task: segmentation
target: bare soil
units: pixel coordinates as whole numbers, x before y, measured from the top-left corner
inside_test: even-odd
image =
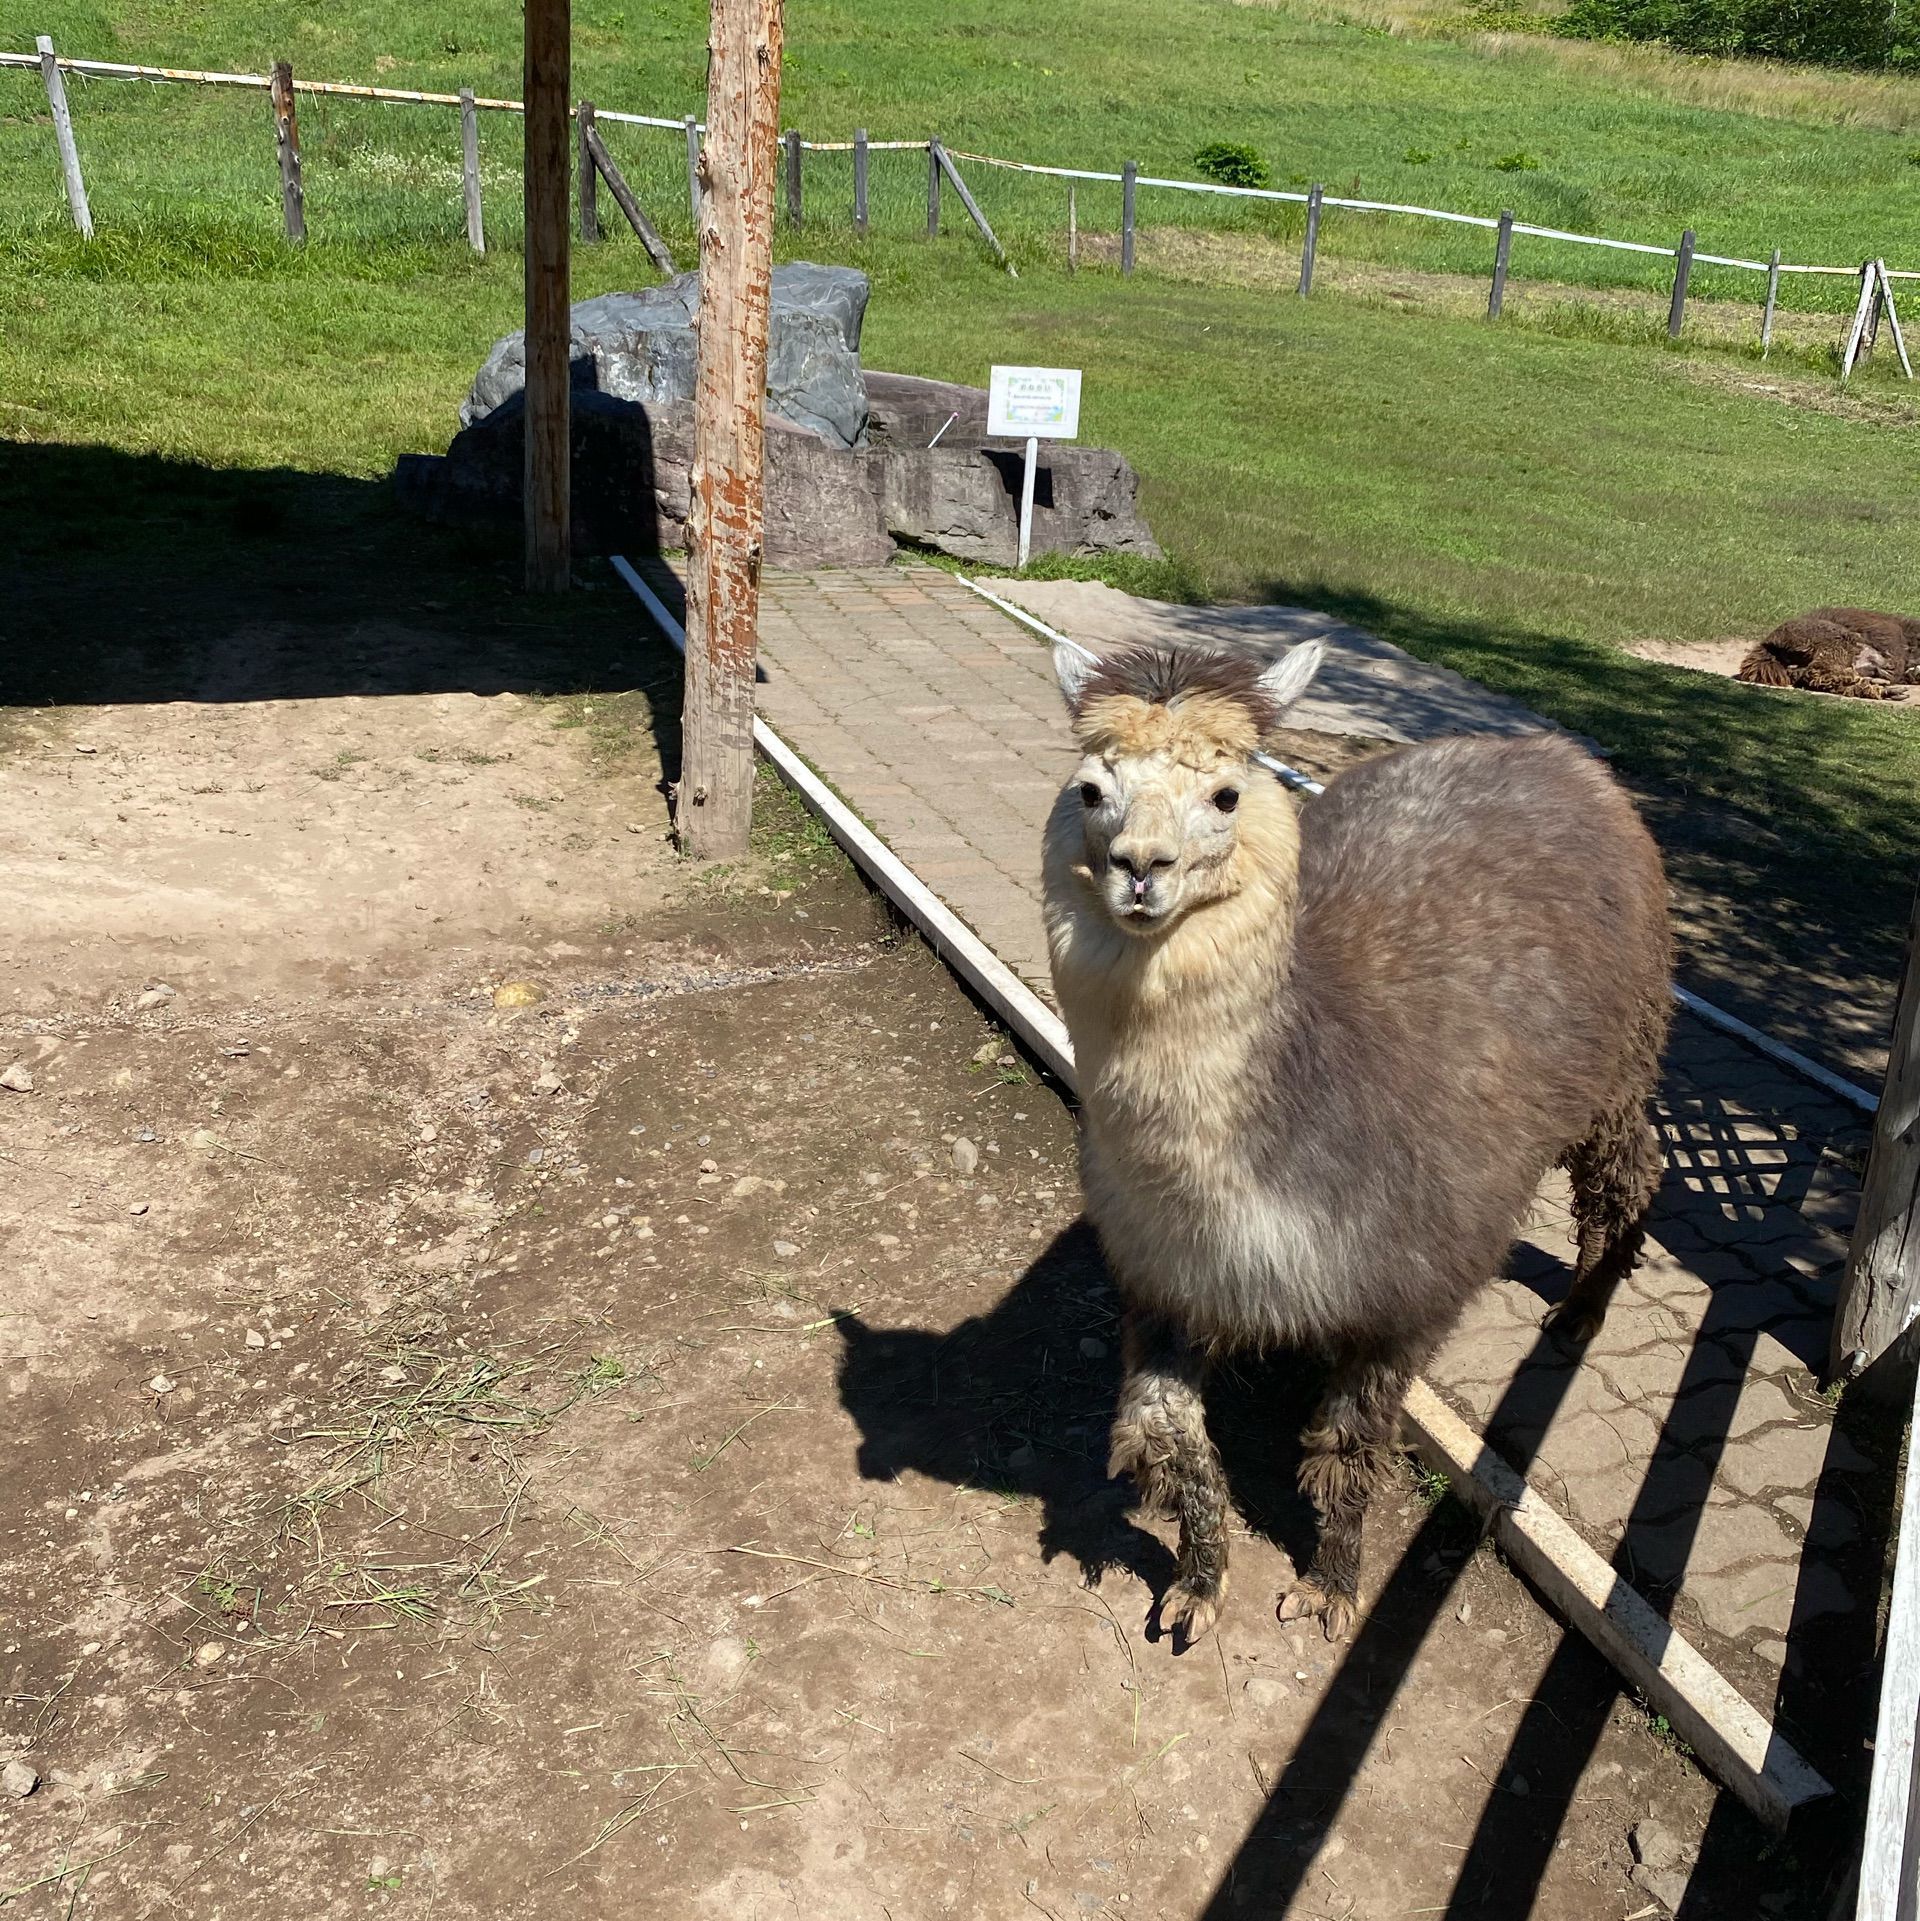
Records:
[[[1808,1913],[1799,1859],[1755,1831],[1474,1537],[1454,1504],[1408,1478],[1372,1517],[1372,1607],[1352,1648],[1274,1622],[1272,1596],[1311,1537],[1291,1485],[1291,1444],[1314,1388],[1303,1372],[1250,1368],[1225,1384],[1216,1419],[1240,1504],[1234,1595],[1219,1633],[1180,1658],[1144,1626],[1170,1565],[1167,1530],[1130,1519],[1103,1466],[1116,1366],[1115,1300],[1077,1211],[1072,1116],[775,795],[749,863],[696,874],[673,861],[645,701],[605,691],[544,698],[415,603],[363,631],[370,660],[413,662],[406,690],[270,692],[340,641],[331,604],[242,637],[217,583],[166,617],[216,637],[168,641],[155,697],[45,708],[16,717],[0,760],[2,1065],[19,1064],[32,1089],[1,1092],[0,1760],[25,1759],[40,1785],[0,1804],[0,1896],[24,1916],[1016,1915],[1653,1916],[1678,1901],[1687,1870],[1635,1870],[1628,1833],[1652,1815],[1683,1860],[1708,1841],[1688,1914]]]

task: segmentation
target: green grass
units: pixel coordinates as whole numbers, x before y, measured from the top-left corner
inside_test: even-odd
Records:
[[[1691,223],[1707,250],[1845,264],[1871,252],[1920,266],[1920,196],[1911,156],[1920,122],[1920,82],[1874,81],[1869,120],[1838,78],[1792,76],[1702,105],[1697,72],[1640,49],[1581,49],[1508,34],[1409,38],[1310,4],[1236,5],[1220,0],[969,0],[964,6],[877,9],[861,0],[800,0],[789,12],[783,119],[817,137],[925,138],[1019,158],[1109,169],[1134,156],[1148,172],[1190,177],[1203,144],[1244,142],[1284,187],[1321,179],[1331,190],[1491,215],[1508,205],[1534,223],[1668,245]],[[310,77],[517,95],[519,7],[476,0],[455,16],[341,0],[323,10],[244,0],[197,6],[51,0],[34,17],[69,53],[261,71],[279,53]],[[278,196],[264,95],[101,81],[75,87],[75,117],[101,231],[177,258],[261,261],[273,246]],[[459,234],[458,125],[450,110],[304,98],[300,107],[310,220],[316,239],[407,250]],[[574,10],[575,91],[605,104],[676,116],[703,105],[705,9],[691,0],[632,6],[588,0]],[[28,272],[73,270],[46,250],[62,219],[51,135],[36,75],[0,73],[0,259]],[[1479,271],[1489,251],[1483,232],[1331,212],[1323,232],[1328,253]],[[975,169],[977,191],[1024,266],[1057,247],[1066,209],[1064,184]],[[678,134],[602,126],[655,216],[685,226],[685,168]],[[1657,285],[1661,262],[1524,239],[1514,258],[1518,278]],[[1146,192],[1141,217],[1293,235],[1300,211]],[[483,114],[483,167],[492,233],[506,244],[517,234],[518,122]],[[874,156],[874,218],[882,231],[905,235],[923,219],[925,159],[913,153]],[[816,216],[846,223],[851,162],[842,154],[808,160],[808,195]],[[1118,188],[1082,184],[1081,218],[1093,227],[1117,225]],[[1847,299],[1844,281],[1789,280],[1787,302],[1833,307]],[[1753,298],[1755,277],[1700,269],[1701,293]]]

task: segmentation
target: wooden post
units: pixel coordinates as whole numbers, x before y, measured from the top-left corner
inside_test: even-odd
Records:
[[[591,161],[657,269],[670,277],[677,271],[670,252],[640,206],[624,176],[608,152],[595,124],[586,129],[585,144]]]
[[[800,132],[792,130],[785,135],[787,220],[790,227],[797,230],[803,225],[803,148]]]
[[[1761,336],[1763,359],[1770,350],[1781,269],[1781,249],[1774,248],[1770,257]]]
[[[281,188],[284,227],[288,240],[303,245],[307,235],[293,78],[290,63],[283,60],[274,64],[271,76],[271,96]]]
[[[1850,1379],[1868,1368],[1901,1338],[1920,1314],[1920,959],[1920,893],[1916,893],[1881,1099],[1874,1126],[1872,1145],[1834,1322],[1829,1368],[1831,1378]],[[1914,1356],[1903,1351],[1898,1366],[1910,1365]],[[1876,1384],[1891,1380],[1884,1369]]]
[[[1906,348],[1896,309],[1890,278],[1884,264],[1884,258],[1875,262],[1882,309],[1890,327],[1904,375],[1911,381],[1914,377],[1912,364]]]
[[[473,90],[465,87],[460,92],[463,164],[463,189],[467,235],[471,249],[478,254],[484,254],[485,246],[478,150],[477,115]]]
[[[867,129],[860,127],[854,131],[854,226],[857,233],[866,234],[869,226],[868,203],[869,154]]]
[[[526,0],[524,16],[524,213],[525,343],[524,510],[526,585],[531,592],[563,592],[570,586],[570,333],[569,128],[570,0]]]
[[[936,136],[928,141],[928,209],[927,230],[929,238],[937,237],[940,230],[941,206],[941,171],[939,161],[940,142]]]
[[[577,166],[580,240],[588,244],[598,243],[601,237],[597,206],[596,172],[591,147],[595,131],[595,110],[592,101],[582,98],[577,113]]]
[[[701,207],[701,193],[699,171],[700,135],[696,116],[689,114],[684,119],[690,213],[697,229]]]
[[[78,156],[64,84],[51,37],[41,34],[35,41],[44,83],[51,110],[70,212],[74,225],[87,240],[94,238],[94,229]]]
[[[1862,343],[1871,310],[1877,301],[1878,291],[1872,272],[1872,261],[1863,262],[1860,277],[1860,290],[1842,357],[1841,377],[1843,382],[1849,378],[1861,354]]]
[[[939,167],[959,197],[966,212],[1010,276],[1017,277],[1017,272],[947,151],[936,143],[936,153]]]
[[[1667,331],[1669,339],[1678,339],[1682,331],[1688,286],[1695,245],[1695,234],[1690,228],[1683,231],[1676,257],[1676,268],[1671,297]]]
[[[1502,311],[1510,257],[1514,216],[1512,210],[1503,210],[1498,225],[1495,259],[1489,299],[1488,319],[1498,319]]]
[[[1304,297],[1310,295],[1317,247],[1317,240],[1324,187],[1318,182],[1310,187],[1307,206],[1307,216],[1297,293]]]
[[[1123,164],[1122,189],[1121,267],[1123,275],[1131,275],[1134,269],[1137,163],[1131,159]]]
[[[700,237],[701,276],[691,491],[681,774],[675,797],[675,825],[683,849],[699,859],[736,858],[747,850],[754,776],[752,737],[758,601],[764,533],[765,393],[783,17],[782,0],[711,0],[705,186]]]
[[[1079,264],[1079,237],[1077,217],[1077,185],[1070,182],[1068,213],[1068,247],[1067,256],[1069,273],[1076,272]]]

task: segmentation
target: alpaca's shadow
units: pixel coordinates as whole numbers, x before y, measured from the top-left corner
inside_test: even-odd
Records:
[[[1042,1558],[1070,1555],[1091,1586],[1118,1570],[1140,1579],[1159,1600],[1174,1576],[1174,1559],[1166,1544],[1131,1518],[1132,1490],[1106,1473],[1107,1439],[1119,1390],[1119,1303],[1093,1234],[1083,1221],[1062,1232],[991,1309],[945,1332],[919,1328],[875,1328],[852,1314],[837,1323],[844,1345],[839,1372],[840,1399],[862,1430],[857,1463],[864,1478],[888,1480],[906,1471],[1038,1502]],[[1284,1358],[1223,1365],[1208,1382],[1208,1418],[1241,1519],[1304,1567],[1313,1541],[1313,1513],[1295,1491],[1299,1432],[1320,1386],[1310,1362]]]

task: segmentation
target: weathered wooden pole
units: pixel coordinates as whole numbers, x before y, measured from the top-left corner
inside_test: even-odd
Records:
[[[1068,216],[1067,259],[1069,273],[1077,272],[1079,261],[1079,236],[1077,212],[1077,185],[1069,183]]]
[[[94,236],[94,229],[80,165],[64,83],[52,39],[41,34],[35,41],[54,126],[67,197],[74,226],[90,241]]]
[[[929,238],[937,237],[940,230],[941,208],[941,170],[939,158],[940,143],[937,136],[928,139],[928,157],[927,230]]]
[[[1849,1379],[1872,1367],[1908,1330],[1920,1314],[1920,958],[1920,893],[1916,893],[1880,1104],[1875,1119],[1872,1146],[1833,1326],[1829,1371],[1831,1378]],[[1876,1385],[1889,1385],[1896,1368],[1876,1374]],[[1896,1359],[1909,1365],[1915,1357],[1907,1351]]]
[[[583,98],[579,103],[576,116],[577,146],[577,186],[579,237],[584,244],[597,244],[601,238],[597,205],[597,181],[592,146],[595,129],[595,110],[592,101]]]
[[[485,245],[478,146],[477,113],[473,89],[460,89],[463,168],[463,190],[467,235],[470,247],[476,254],[485,254]]]
[[[1771,252],[1761,334],[1761,347],[1764,358],[1770,350],[1781,270],[1781,249],[1775,248]]]
[[[1121,268],[1123,275],[1131,275],[1134,270],[1135,246],[1137,161],[1129,160],[1123,163],[1122,198]]]
[[[292,70],[289,61],[277,61],[272,69],[270,88],[281,189],[284,227],[288,240],[302,245],[307,236],[302,175]]]
[[[524,19],[524,250],[525,318],[524,514],[526,586],[532,592],[563,592],[570,586],[569,193],[570,0],[526,0]]]
[[[1310,187],[1298,285],[1299,296],[1306,297],[1311,293],[1323,196],[1323,185],[1315,183]]]
[[[764,532],[764,411],[773,223],[779,158],[778,122],[783,21],[783,0],[711,0],[707,136],[704,149],[694,446],[692,467],[681,773],[675,799],[675,825],[683,850],[700,859],[735,858],[747,851],[753,787],[752,734],[758,603]]]
[[[797,230],[803,225],[803,150],[802,137],[796,129],[785,135],[787,219],[789,226]]]
[[[684,119],[690,212],[691,217],[697,228],[700,214],[699,158],[700,150],[700,132],[696,116],[689,114]]]
[[[1510,258],[1514,215],[1511,210],[1503,210],[1498,225],[1495,257],[1488,309],[1488,319],[1498,319],[1502,311]]]
[[[868,193],[869,183],[869,149],[867,128],[860,127],[855,129],[853,154],[854,184],[854,226],[857,233],[865,234],[869,227]]]
[[[674,260],[657,231],[645,214],[631,188],[606,148],[596,123],[585,129],[583,137],[587,156],[659,271],[670,277],[676,272]]]
[[[1676,254],[1676,267],[1671,296],[1667,330],[1669,339],[1679,339],[1683,327],[1689,280],[1695,247],[1695,234],[1690,228],[1683,231],[1680,244]]]

